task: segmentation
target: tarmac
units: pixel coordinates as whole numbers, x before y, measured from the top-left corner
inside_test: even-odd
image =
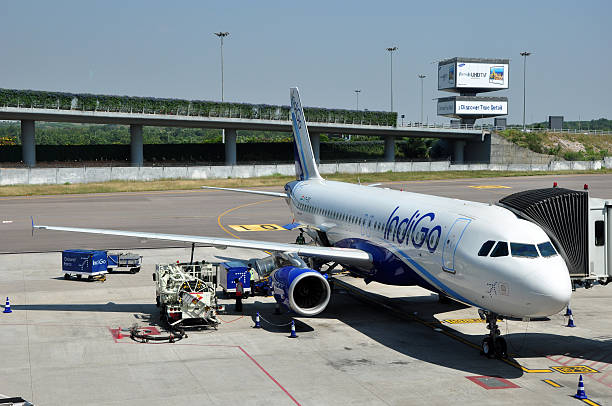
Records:
[[[439,303],[437,295],[417,287],[396,287],[364,282],[345,274],[338,275],[330,304],[324,312],[313,318],[295,317],[298,339],[288,339],[291,314],[274,315],[274,299],[260,296],[246,299],[243,313],[234,313],[232,301],[220,300],[227,305],[218,330],[188,331],[188,337],[176,343],[138,343],[130,339],[127,330],[133,325],[161,330],[152,275],[155,264],[190,260],[191,246],[120,238],[42,231],[31,235],[29,215],[41,224],[82,226],[285,241],[295,240],[295,231],[237,231],[230,225],[287,224],[292,220],[284,202],[242,194],[198,190],[193,191],[15,198],[0,198],[0,300],[9,297],[12,313],[0,313],[0,357],[3,366],[0,394],[21,397],[37,405],[109,405],[202,404],[305,405],[350,404],[354,405],[463,404],[483,403],[576,405],[582,402],[573,398],[581,371],[590,404],[612,404],[612,320],[607,317],[612,295],[612,286],[576,290],[571,301],[576,328],[567,327],[567,318],[561,313],[544,320],[503,320],[499,325],[509,344],[510,360],[485,359],[477,349],[486,330],[475,309],[452,303]],[[577,189],[588,183],[593,197],[612,197],[612,175],[553,176],[394,183],[382,186],[480,201],[493,201],[517,191],[553,185]],[[62,279],[60,250],[71,248],[130,249],[144,256],[143,268],[139,274],[118,273],[109,275],[105,283]],[[247,258],[266,255],[254,251],[197,247],[194,259]],[[253,329],[255,313],[261,313],[263,329]]]

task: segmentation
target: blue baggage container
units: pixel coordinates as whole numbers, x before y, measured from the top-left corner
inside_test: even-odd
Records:
[[[65,275],[86,275],[90,276],[103,274],[107,273],[107,251],[87,250],[76,250],[64,250],[62,253],[62,270]]]
[[[235,261],[231,262],[224,262],[219,264],[219,283],[225,293],[236,293],[236,282],[233,281],[237,279],[242,282],[245,294],[251,292],[250,281],[250,274],[247,267],[242,262]]]

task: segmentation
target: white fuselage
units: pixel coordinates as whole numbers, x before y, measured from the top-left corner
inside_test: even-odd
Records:
[[[568,270],[563,259],[557,254],[545,257],[536,252],[536,257],[513,255],[514,251],[501,256],[477,255],[486,241],[503,242],[533,246],[551,241],[544,231],[535,224],[518,218],[508,210],[498,206],[461,200],[315,179],[288,184],[289,204],[297,221],[323,231],[332,245],[370,250],[374,258],[374,269],[364,271],[367,278],[385,283],[403,285],[415,284],[441,292],[461,302],[502,315],[517,317],[540,317],[554,314],[566,307],[571,295],[571,284]]]

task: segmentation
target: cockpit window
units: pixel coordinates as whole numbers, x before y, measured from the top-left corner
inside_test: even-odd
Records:
[[[511,242],[510,245],[512,256],[518,257],[537,258],[539,255],[535,245],[531,244],[517,243]]]
[[[555,249],[551,243],[550,242],[546,242],[544,243],[538,244],[538,248],[540,252],[540,254],[544,257],[550,257],[556,255],[557,255],[557,253]]]
[[[491,250],[495,243],[495,241],[490,240],[488,241],[487,241],[483,244],[478,253],[478,256],[487,256]]]
[[[498,242],[490,256],[493,257],[497,257],[508,256],[508,246],[507,242],[503,241],[499,241],[501,242]]]

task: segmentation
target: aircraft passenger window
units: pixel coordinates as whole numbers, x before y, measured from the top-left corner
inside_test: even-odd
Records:
[[[537,258],[539,255],[535,245],[531,244],[515,243],[511,241],[510,245],[512,256],[516,257],[520,257]]]
[[[605,232],[604,221],[595,221],[595,245],[598,246],[603,246],[605,242]]]
[[[542,257],[550,257],[558,254],[553,246],[550,242],[546,242],[544,243],[538,244],[538,248]]]
[[[488,256],[489,253],[493,247],[495,243],[495,241],[490,240],[488,241],[487,241],[483,244],[478,253],[478,256]]]
[[[499,241],[501,242],[498,242],[490,256],[493,257],[497,257],[508,256],[508,246],[507,242],[503,241]]]

